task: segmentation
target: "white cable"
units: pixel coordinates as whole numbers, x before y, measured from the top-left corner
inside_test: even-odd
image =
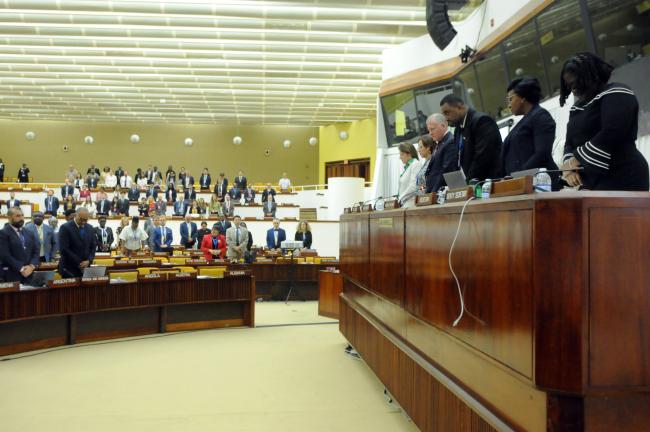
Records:
[[[458,316],[453,323],[452,326],[455,327],[458,325],[464,314],[465,308],[462,291],[460,285],[458,278],[453,268],[451,259],[454,247],[456,242],[459,235],[464,213],[467,205],[476,198],[472,196],[467,200],[462,208],[456,232],[450,248],[449,253],[448,260],[449,268],[453,276],[457,286],[461,308]]]

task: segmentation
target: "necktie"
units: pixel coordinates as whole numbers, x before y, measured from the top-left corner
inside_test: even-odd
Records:
[[[20,239],[23,249],[27,248],[26,247],[25,239],[23,233],[22,234],[22,229],[18,229],[20,230],[17,230],[18,235]]]
[[[239,228],[237,228],[236,233],[236,244],[239,245],[240,239],[240,233]]]
[[[102,228],[102,242],[105,244],[107,241],[107,236],[106,229],[104,228]]]
[[[164,227],[161,227],[161,239],[162,239],[161,243],[165,243],[165,231]]]
[[[49,198],[48,201],[48,211],[52,212],[52,198]]]

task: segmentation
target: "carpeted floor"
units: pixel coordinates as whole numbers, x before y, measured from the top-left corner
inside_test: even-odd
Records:
[[[317,317],[317,302],[271,303],[257,303],[257,328],[227,329],[171,334],[103,342],[53,350],[41,354],[0,362],[0,432],[73,431],[157,431],[286,431],[373,431],[418,431],[400,411],[386,402],[381,384],[365,364],[344,354],[345,341],[335,321]],[[0,359],[26,356],[21,354]]]

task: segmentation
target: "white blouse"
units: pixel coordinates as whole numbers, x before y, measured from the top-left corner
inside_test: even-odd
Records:
[[[110,174],[106,176],[105,182],[105,186],[111,188],[113,188],[117,186],[117,178],[115,175],[111,174]]]
[[[401,206],[407,208],[415,206],[415,198],[417,190],[417,175],[421,168],[421,162],[417,159],[412,159],[412,161],[402,173],[399,179],[399,187],[398,198]]]

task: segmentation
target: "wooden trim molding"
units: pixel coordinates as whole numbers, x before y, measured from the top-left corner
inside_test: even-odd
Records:
[[[489,35],[479,43],[476,56],[470,62],[463,64],[457,56],[447,60],[393,77],[383,81],[379,91],[380,98],[386,96],[440,81],[448,80],[454,76],[510,35],[552,3],[555,0],[530,0],[515,14],[498,27]]]

